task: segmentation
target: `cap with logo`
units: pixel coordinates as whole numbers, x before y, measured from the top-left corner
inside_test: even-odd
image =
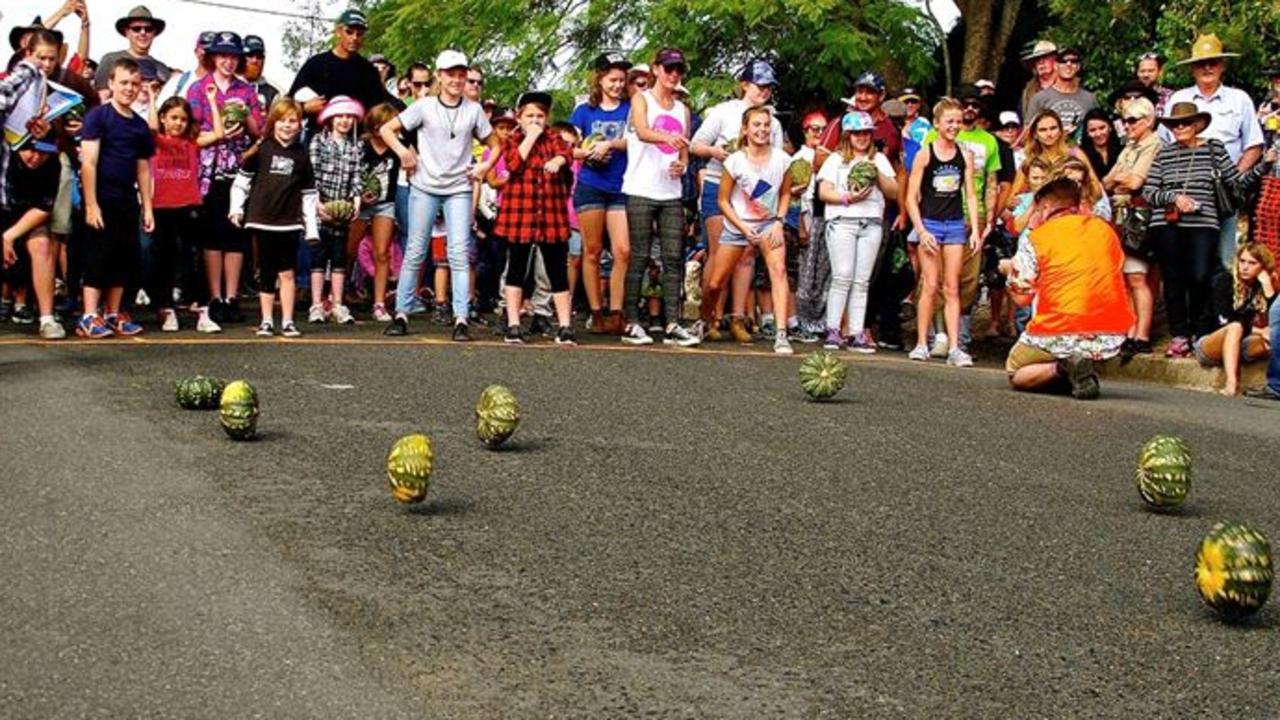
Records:
[[[617,52],[607,52],[599,56],[594,60],[593,65],[594,69],[599,72],[604,72],[615,68],[625,70],[629,70],[634,66],[625,56]]]
[[[998,117],[998,126],[1001,128],[1005,128],[1013,126],[1017,127],[1021,127],[1021,121],[1018,113],[1011,111],[1002,111]]]
[[[238,56],[244,54],[244,45],[242,39],[237,33],[229,31],[218,31],[214,39],[206,49],[206,53],[213,55],[223,54],[224,55],[234,55]]]
[[[342,12],[338,19],[337,24],[341,26],[363,29],[368,29],[368,23],[366,15],[359,8],[348,8]]]
[[[922,101],[922,95],[916,88],[908,86],[903,88],[899,93],[897,99],[904,102],[909,100]]]
[[[664,48],[659,50],[655,58],[655,64],[668,68],[672,67],[687,68],[686,60],[682,51],[676,48]]]
[[[254,35],[246,35],[243,40],[244,55],[250,55],[265,56],[265,41],[260,36]]]
[[[749,82],[761,87],[770,86],[776,86],[778,82],[773,66],[765,60],[757,59],[748,63],[737,78],[741,81]]]
[[[461,68],[469,68],[470,64],[467,58],[462,52],[452,49],[446,49],[439,54],[436,59],[435,66],[435,70],[447,70]]]
[[[855,90],[860,87],[864,87],[869,88],[879,93],[885,92],[885,81],[881,75],[873,71],[865,71],[856,78],[853,84]]]
[[[218,33],[215,31],[203,31],[198,35],[195,48],[207,52],[208,48],[213,44],[217,37]]]

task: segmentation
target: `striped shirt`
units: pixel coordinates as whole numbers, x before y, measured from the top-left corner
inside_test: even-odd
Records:
[[[1222,144],[1215,140],[1209,140],[1195,147],[1189,147],[1176,143],[1164,146],[1156,156],[1143,188],[1142,195],[1153,209],[1150,227],[1169,225],[1165,218],[1165,207],[1173,205],[1177,196],[1186,194],[1200,206],[1194,212],[1182,212],[1178,223],[1181,227],[1220,229],[1215,190],[1214,172],[1216,168],[1225,182],[1236,187],[1252,184],[1260,177],[1263,164],[1258,162],[1248,174],[1241,174]]]

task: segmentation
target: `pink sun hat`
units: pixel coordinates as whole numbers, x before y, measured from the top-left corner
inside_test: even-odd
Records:
[[[330,99],[319,115],[318,121],[322,126],[331,118],[343,115],[353,115],[359,120],[364,119],[365,109],[360,102],[348,96],[340,95]]]

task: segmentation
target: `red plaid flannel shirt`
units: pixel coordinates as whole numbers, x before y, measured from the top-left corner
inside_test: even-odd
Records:
[[[501,148],[502,157],[510,174],[508,181],[503,187],[494,232],[500,237],[511,243],[551,243],[567,241],[571,231],[568,213],[568,205],[572,184],[572,150],[555,130],[546,129],[534,144],[527,158],[521,158],[519,148],[525,136],[522,130],[516,129]],[[553,175],[547,174],[542,167],[554,157],[563,157],[566,162],[563,170]]]

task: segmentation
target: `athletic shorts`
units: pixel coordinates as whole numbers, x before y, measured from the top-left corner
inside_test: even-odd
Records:
[[[73,230],[73,210],[72,201],[74,174],[66,155],[60,155],[61,170],[58,189],[49,224],[50,231],[56,235],[65,237],[71,234]]]
[[[231,180],[216,180],[211,183],[209,190],[204,199],[205,220],[207,232],[202,236],[204,250],[234,253],[245,253],[248,244],[246,231],[233,225],[229,220]]]
[[[266,292],[275,287],[278,274],[295,270],[297,261],[298,235],[297,231],[276,232],[256,230],[254,236],[258,249],[259,287]]]
[[[575,211],[579,213],[602,210],[609,211],[625,211],[626,205],[626,195],[620,192],[613,192],[592,187],[579,182],[574,190],[572,199]]]
[[[109,200],[100,204],[104,225],[102,229],[86,228],[85,248],[84,285],[99,290],[136,285],[141,278],[140,209],[136,203]]]

